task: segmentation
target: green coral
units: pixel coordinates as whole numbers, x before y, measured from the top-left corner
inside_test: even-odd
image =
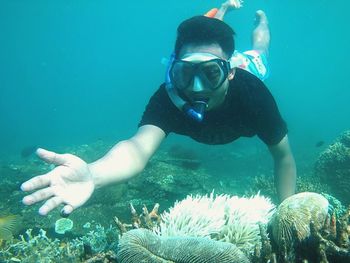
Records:
[[[82,237],[77,240],[73,241],[77,243],[81,241],[86,245],[88,245],[91,249],[93,253],[99,253],[108,250],[112,250],[116,249],[118,241],[118,237],[119,235],[116,229],[116,228],[110,226],[110,227],[106,229],[102,226],[99,224],[97,224],[94,230],[92,230]]]
[[[346,213],[346,208],[338,199],[331,195],[326,193],[322,193],[323,196],[328,200],[329,204],[329,212],[330,214],[335,213],[336,217],[339,218],[344,215],[345,211]]]
[[[70,231],[73,227],[73,221],[67,218],[59,218],[55,223],[55,232],[59,234],[64,234],[68,231]]]

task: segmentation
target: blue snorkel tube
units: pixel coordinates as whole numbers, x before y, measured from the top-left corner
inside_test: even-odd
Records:
[[[170,78],[170,70],[173,63],[175,59],[175,52],[173,52],[168,63],[166,71],[165,83],[167,92],[171,100],[175,105],[175,106],[183,112],[187,116],[191,119],[196,120],[194,121],[200,122],[203,120],[206,107],[207,107],[207,101],[197,101],[190,103],[181,98],[177,90],[173,85]]]
[[[204,117],[204,113],[207,106],[207,102],[203,101],[196,101],[191,104],[191,105],[188,103],[183,106],[183,110],[186,114],[186,115],[192,119],[193,119],[198,122],[200,122],[202,121]]]

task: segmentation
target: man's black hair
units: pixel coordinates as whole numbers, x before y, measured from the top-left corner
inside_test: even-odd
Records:
[[[235,48],[234,39],[234,32],[232,28],[221,20],[215,18],[211,18],[204,16],[196,16],[182,22],[179,26],[177,30],[177,37],[175,45],[175,54],[177,58],[182,47],[187,44],[203,45],[204,44],[212,44],[217,43],[222,49],[227,57],[231,57],[233,53]]]

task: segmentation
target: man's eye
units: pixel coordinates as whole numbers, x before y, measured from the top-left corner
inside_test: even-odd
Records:
[[[203,70],[203,71],[206,75],[208,78],[216,78],[220,77],[220,70],[216,67],[209,67],[204,69]]]

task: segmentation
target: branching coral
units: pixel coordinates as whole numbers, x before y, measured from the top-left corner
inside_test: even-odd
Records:
[[[20,236],[20,240],[13,240],[5,245],[0,251],[0,262],[20,262],[24,263],[41,262],[80,262],[81,259],[89,257],[101,252],[111,249],[116,249],[117,245],[118,235],[116,229],[111,227],[106,229],[100,225],[96,225],[94,230],[92,230],[86,235],[69,241],[65,241],[57,239],[50,239],[42,228],[37,235],[32,235],[32,229],[28,229],[25,234]]]
[[[41,229],[38,235],[32,235],[32,229],[28,229],[25,234],[20,236],[20,240],[18,241],[15,240],[8,244],[4,249],[0,250],[0,261],[4,262],[12,260],[13,261],[17,260],[17,261],[25,263],[38,262],[73,262],[83,254],[83,246],[73,248],[66,243],[64,243],[57,239],[51,240],[53,239],[48,238],[45,231]]]

